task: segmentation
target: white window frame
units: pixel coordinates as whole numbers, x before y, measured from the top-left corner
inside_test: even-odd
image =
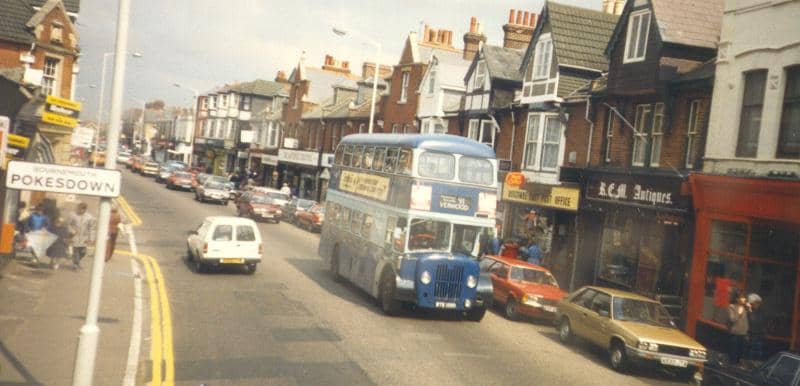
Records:
[[[410,71],[403,71],[401,75],[402,78],[401,83],[401,93],[399,103],[404,103],[407,101],[410,76]]]
[[[399,129],[400,129],[400,125],[398,123],[394,123],[392,126],[391,133],[394,134],[398,133]]]
[[[250,103],[252,99],[253,98],[249,95],[242,95],[242,110],[245,111],[250,111]]]
[[[606,132],[606,139],[604,153],[604,159],[606,163],[611,163],[611,154],[613,138],[613,134],[614,122],[616,118],[615,112],[609,107],[607,111]]]
[[[238,109],[239,107],[239,99],[240,99],[238,94],[232,93],[231,95],[230,93],[229,104],[230,108],[234,109]]]
[[[266,147],[270,148],[274,148],[278,147],[279,131],[279,126],[276,122],[270,121],[268,126],[266,138]]]
[[[209,105],[210,109],[216,109],[217,107],[217,100],[216,95],[212,95],[208,97],[209,99]]]
[[[552,56],[553,48],[551,35],[548,33],[540,36],[537,43],[535,51],[533,72],[532,81],[550,79],[550,74],[552,67]]]
[[[60,77],[62,60],[60,57],[49,56],[45,56],[42,73],[42,79],[41,86],[46,95],[60,96],[59,90],[61,81]],[[48,66],[49,61],[54,61],[56,65]],[[48,68],[52,68],[52,73],[48,73]]]
[[[650,153],[650,166],[655,167],[659,167],[662,149],[663,137],[664,106],[665,104],[660,102],[655,104],[653,112],[653,122],[650,137],[651,144]]]
[[[234,139],[235,134],[234,121],[233,119],[227,119],[226,128],[226,134],[225,138],[230,140]]]
[[[525,143],[523,152],[522,167],[525,170],[547,172],[557,172],[563,162],[562,155],[565,143],[564,134],[564,124],[561,120],[558,114],[535,112],[528,113],[528,119],[526,124]],[[555,165],[551,166],[544,166],[543,163],[546,146],[555,146],[557,149],[555,161]],[[558,138],[557,142],[547,141],[547,136],[548,122],[553,121],[557,122]]]
[[[220,94],[219,96],[219,100],[218,105],[220,109],[224,109],[228,107],[228,94]]]
[[[63,30],[64,30],[63,26],[55,23],[53,23],[52,25],[51,23],[50,34],[50,41],[54,43],[63,43]]]
[[[473,85],[473,89],[483,89],[485,85],[486,71],[486,65],[485,61],[481,60],[477,63],[476,67]]]
[[[648,9],[632,12],[628,18],[627,32],[625,46],[625,50],[623,58],[623,63],[631,63],[640,62],[644,60],[646,56],[649,36],[649,31],[652,26],[652,12]],[[642,31],[642,19],[643,21],[646,15],[648,21],[646,30]],[[635,19],[639,19],[637,25],[638,30],[633,34],[633,27]],[[641,52],[638,52],[638,47],[643,38],[644,40],[644,44]]]
[[[469,138],[484,144],[494,149],[494,145],[496,138],[496,134],[494,124],[492,120],[471,119],[469,122],[468,135]],[[489,143],[483,141],[484,134],[486,129],[491,130],[491,142]]]
[[[702,107],[700,99],[690,100],[687,128],[687,144],[685,160],[685,164],[686,168],[691,169],[695,166],[693,160],[695,150],[694,148],[698,140],[699,129],[702,123],[700,120]]]
[[[436,89],[436,81],[437,71],[436,69],[432,69],[429,74],[428,85],[428,94],[431,95],[435,93]]]
[[[207,119],[203,121],[203,124],[202,137],[209,138],[211,135],[211,125],[210,120]]]
[[[202,102],[201,108],[204,110],[207,110],[208,108],[208,97],[206,96],[207,97],[203,97]]]
[[[645,166],[646,161],[646,154],[641,154],[641,161],[637,161],[640,152],[647,152],[648,130],[647,123],[652,121],[653,109],[653,105],[649,104],[641,104],[636,106],[636,113],[634,127],[634,137],[631,161],[633,166],[637,166],[641,167]]]

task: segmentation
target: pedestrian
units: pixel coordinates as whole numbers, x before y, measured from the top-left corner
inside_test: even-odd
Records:
[[[527,249],[527,261],[532,264],[537,265],[541,265],[542,261],[542,252],[536,241],[532,238]]]
[[[24,249],[26,245],[25,233],[27,232],[27,226],[26,209],[27,205],[25,201],[20,201],[18,204],[16,213],[15,218],[16,227],[15,240],[18,248]]]
[[[747,356],[749,360],[760,361],[763,356],[763,342],[765,334],[765,325],[763,313],[761,309],[762,299],[757,293],[752,293],[747,296],[747,301],[749,305],[749,314],[748,321],[749,325],[748,334],[748,354]]]
[[[489,249],[491,254],[496,256],[500,255],[502,244],[501,235],[500,237],[501,231],[501,227],[498,225],[496,228],[494,233],[490,241]]]
[[[292,195],[292,191],[288,184],[289,183],[284,182],[280,190],[281,193],[291,196]]]
[[[62,259],[67,258],[70,235],[70,232],[63,218],[59,217],[54,222],[54,224],[51,230],[57,237],[56,241],[47,249],[47,254],[51,260],[50,264],[52,269],[56,271],[59,267],[59,260]]]
[[[44,205],[40,203],[34,207],[34,209],[26,221],[26,234],[28,234],[39,231],[46,231],[50,226],[50,220],[44,213]],[[39,259],[40,257],[34,248],[32,248],[33,260],[33,264],[39,264]]]
[[[111,208],[108,233],[105,260],[106,262],[110,261],[112,256],[115,250],[116,242],[119,231],[119,226],[122,221],[121,217],[117,208]]]
[[[728,326],[731,337],[729,348],[729,360],[731,365],[738,365],[746,347],[746,341],[749,329],[748,308],[747,300],[743,292],[739,292],[735,297],[734,303],[730,304],[728,308]]]
[[[68,226],[71,236],[71,244],[73,251],[73,259],[74,269],[80,269],[80,261],[86,255],[87,247],[94,243],[95,221],[94,217],[87,212],[87,205],[82,202],[78,204],[75,212],[69,217]]]

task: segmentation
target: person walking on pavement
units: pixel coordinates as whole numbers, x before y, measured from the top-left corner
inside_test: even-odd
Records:
[[[752,293],[748,295],[747,300],[750,310],[748,320],[749,325],[748,334],[748,359],[754,361],[758,361],[762,360],[763,354],[763,342],[765,334],[765,325],[763,313],[761,309],[762,299],[757,293]]]
[[[28,218],[26,222],[26,233],[31,233],[39,231],[46,231],[50,226],[50,222],[49,218],[45,215],[43,211],[45,207],[40,203],[35,206],[33,211]],[[38,264],[40,256],[36,253],[35,249],[32,249],[33,255],[33,263]]]
[[[59,260],[67,257],[70,234],[69,230],[62,217],[56,219],[51,230],[57,237],[56,241],[47,249],[47,254],[51,260],[50,264],[53,270],[57,270],[59,267]]]
[[[542,252],[535,240],[531,239],[529,247],[527,249],[527,261],[532,264],[537,265],[541,265],[542,261]]]
[[[116,242],[119,231],[119,226],[122,221],[121,217],[117,208],[112,208],[111,210],[110,217],[108,233],[107,245],[105,259],[106,262],[110,261],[113,254],[115,250]]]
[[[280,192],[286,195],[290,196],[292,195],[292,191],[288,184],[289,183],[284,182],[282,188],[281,186]]]
[[[749,327],[749,321],[748,317],[749,311],[749,305],[745,296],[742,292],[735,296],[735,302],[728,307],[728,321],[729,331],[731,335],[731,339],[729,347],[729,360],[731,365],[738,365],[745,350]]]
[[[86,254],[88,246],[92,245],[94,241],[95,223],[94,217],[87,212],[87,205],[81,201],[76,208],[76,212],[71,215],[68,222],[69,231],[72,236],[73,262],[75,269],[80,269],[80,261]]]

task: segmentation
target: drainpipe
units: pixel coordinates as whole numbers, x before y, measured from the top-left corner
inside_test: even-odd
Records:
[[[587,150],[586,154],[585,167],[589,167],[590,163],[590,158],[593,136],[594,124],[593,120],[589,120],[589,110],[591,107],[591,97],[587,95],[586,101],[585,114],[584,118],[589,124],[589,134],[588,141]]]

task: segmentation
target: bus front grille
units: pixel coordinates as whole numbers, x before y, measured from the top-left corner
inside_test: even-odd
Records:
[[[459,299],[461,296],[461,292],[464,268],[461,266],[450,267],[446,264],[439,264],[436,266],[434,295],[437,300],[448,300],[450,301]]]

